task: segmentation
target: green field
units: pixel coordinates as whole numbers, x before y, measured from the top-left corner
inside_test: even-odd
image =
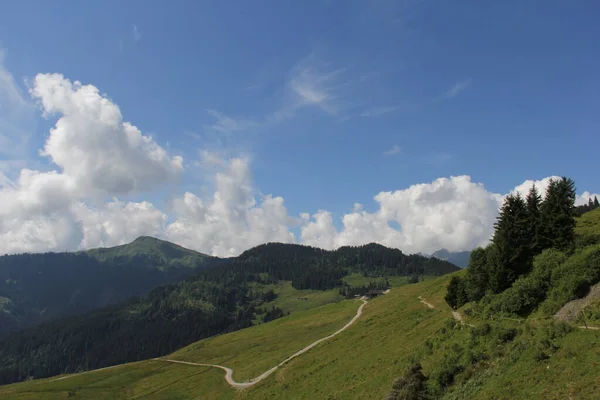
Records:
[[[453,399],[595,399],[600,389],[600,331],[566,328],[539,321],[524,322],[504,320],[469,320],[475,327],[463,326],[452,319],[449,308],[443,298],[451,275],[415,284],[394,288],[386,295],[371,300],[364,308],[362,317],[347,330],[286,364],[257,385],[240,392],[227,387],[222,370],[201,367],[172,364],[161,361],[144,361],[101,371],[81,374],[59,381],[41,380],[0,387],[0,398],[5,399],[239,399],[381,399],[388,393],[395,378],[400,377],[411,362],[419,361],[430,381],[442,379],[447,368],[473,361],[473,367],[454,372],[449,388],[438,393],[438,398]],[[205,363],[218,363],[234,369],[234,378],[239,381],[258,375],[317,338],[330,334],[346,323],[356,312],[359,301],[344,301],[304,311],[264,324],[197,342],[173,354],[170,358]],[[421,295],[436,308],[431,310],[418,300]],[[549,348],[553,349],[548,357],[539,357],[540,351]],[[516,337],[507,339],[507,333],[515,330]]]
[[[245,381],[259,375],[311,343],[334,332],[345,325],[355,314],[362,302],[358,300],[347,300],[337,303],[331,304],[305,311],[298,312],[271,322],[199,341],[172,354],[167,358],[199,363],[207,363],[227,366],[234,370],[233,378],[239,382]]]

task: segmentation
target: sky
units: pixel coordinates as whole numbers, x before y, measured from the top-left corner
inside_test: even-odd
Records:
[[[488,243],[503,196],[514,191],[525,192],[534,183],[543,191],[550,177],[567,176],[576,181],[579,204],[600,192],[596,171],[600,118],[599,3],[592,1],[507,1],[501,2],[421,0],[219,1],[110,1],[96,2],[26,0],[0,3],[0,253],[67,251],[124,244],[142,235],[155,236],[215,256],[234,256],[253,246],[272,241],[307,244],[329,249],[375,242],[411,253],[467,250]]]

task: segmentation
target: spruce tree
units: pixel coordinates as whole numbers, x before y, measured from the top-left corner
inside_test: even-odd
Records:
[[[478,301],[484,296],[487,290],[491,288],[489,284],[489,272],[487,262],[487,253],[485,248],[478,247],[471,252],[468,266],[466,282],[466,290],[469,301]]]
[[[546,197],[543,202],[541,208],[542,212],[543,248],[553,247],[562,250],[567,250],[573,247],[575,236],[574,230],[576,222],[574,218],[575,214],[575,199],[576,197],[574,180],[564,177],[559,180],[551,180],[546,192]]]
[[[530,248],[531,243],[530,230],[528,224],[528,215],[526,203],[519,194],[515,195],[511,194],[506,197],[495,225],[495,230],[493,242],[496,247],[498,255],[498,260],[502,267],[508,271],[507,282],[509,285],[520,275],[529,271],[531,266],[531,262],[533,255]]]
[[[600,206],[600,204],[597,198],[597,196],[594,196],[594,200],[593,205],[594,203],[594,208],[596,208]]]
[[[528,224],[528,219],[527,206],[520,194],[509,194],[505,199],[496,223],[494,226],[495,230],[492,241],[496,247],[497,255],[496,273],[506,273],[504,280],[496,277],[496,289],[501,291],[507,288],[520,275],[529,271],[531,267],[531,260],[533,256],[530,247],[531,243],[530,230]]]
[[[530,251],[532,256],[539,254],[542,250],[542,232],[541,209],[542,199],[534,184],[528,193],[526,198],[527,218],[529,233],[531,239],[530,246]]]

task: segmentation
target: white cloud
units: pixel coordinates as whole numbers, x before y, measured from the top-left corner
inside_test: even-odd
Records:
[[[249,118],[241,117],[234,117],[228,116],[222,113],[211,109],[205,110],[210,116],[214,117],[216,121],[211,125],[207,127],[221,133],[231,133],[236,132],[243,131],[259,126],[260,124],[259,122]]]
[[[124,244],[132,241],[140,236],[164,237],[167,215],[162,212],[149,202],[123,202],[116,199],[99,207],[89,207],[80,201],[72,207],[73,218],[81,223],[82,239],[78,245],[82,248],[106,247]]]
[[[329,213],[323,211],[314,215],[312,221],[302,227],[302,238],[303,242],[328,248],[334,248],[344,245],[356,245],[372,242],[377,242],[387,246],[399,248],[408,253],[421,252],[432,252],[441,248],[446,248],[452,251],[470,249],[487,242],[492,232],[496,215],[502,199],[501,195],[488,192],[481,184],[472,183],[468,175],[448,178],[440,178],[429,184],[413,185],[407,189],[380,193],[374,197],[379,206],[378,210],[372,213],[357,210],[342,217],[342,230],[336,231]],[[394,229],[390,225],[393,221],[401,225],[401,230]]]
[[[115,198],[108,202],[103,201],[106,196],[125,195],[153,189],[175,181],[183,170],[181,157],[171,156],[150,137],[144,135],[134,126],[124,121],[118,106],[92,86],[70,81],[57,73],[36,76],[30,92],[46,116],[57,114],[58,118],[47,139],[41,155],[50,158],[58,170],[43,172],[23,167],[16,179],[0,173],[0,253],[70,250],[126,243],[142,235],[151,235],[170,240],[187,247],[218,256],[234,256],[251,247],[270,241],[297,242],[330,249],[345,245],[355,245],[376,242],[411,253],[419,252],[430,253],[441,248],[455,251],[471,249],[488,241],[504,195],[488,191],[482,184],[472,182],[470,176],[455,176],[374,195],[378,207],[372,212],[366,211],[360,203],[354,203],[352,211],[341,216],[339,228],[330,211],[320,210],[313,214],[303,213],[296,217],[288,215],[283,197],[259,194],[252,184],[249,160],[241,157],[225,158],[221,155],[204,151],[200,165],[204,174],[213,171],[212,179],[204,179],[215,186],[208,195],[188,192],[172,201],[171,216],[148,201],[128,202]],[[314,92],[301,91],[303,99],[320,108],[333,97],[312,85]],[[534,182],[543,194],[550,178],[537,181],[526,181],[511,190],[525,194]],[[578,204],[585,202],[595,194],[584,192],[577,197]],[[224,129],[240,126],[235,123],[223,122]],[[300,226],[300,236],[296,238],[291,229]],[[391,150],[396,154],[400,149],[395,145]]]
[[[575,204],[577,205],[581,205],[588,204],[589,200],[594,200],[594,198],[598,198],[600,201],[600,194],[595,193],[591,193],[587,191],[585,191],[581,195],[577,195]]]
[[[520,194],[521,197],[525,198],[531,189],[534,184],[537,191],[543,199],[545,196],[545,194],[551,180],[555,180],[562,179],[558,176],[551,176],[538,180],[527,180],[510,191],[511,194]]]
[[[454,84],[443,96],[443,98],[450,99],[455,97],[460,93],[469,87],[471,83],[471,79],[465,79],[467,80],[460,81]]]
[[[46,142],[41,154],[48,157],[68,176],[75,181],[75,185],[82,195],[96,192],[117,195],[150,189],[175,179],[183,170],[183,159],[178,156],[172,157],[149,136],[145,136],[138,128],[123,120],[119,107],[109,99],[100,95],[98,89],[91,85],[82,85],[78,80],[73,83],[59,74],[38,74],[35,79],[33,86],[30,90],[32,96],[37,99],[46,117],[55,114],[60,115]]]
[[[132,27],[133,31],[133,35],[134,43],[138,43],[142,36],[137,27],[138,26],[134,24]]]
[[[288,229],[295,221],[289,217],[282,198],[269,195],[263,196],[258,203],[252,190],[248,159],[235,158],[228,161],[214,162],[214,157],[209,157],[214,164],[225,167],[217,173],[215,180],[215,191],[211,197],[203,199],[192,193],[188,192],[174,201],[174,212],[177,220],[167,226],[166,236],[179,244],[214,255],[223,256],[236,255],[249,248],[270,241],[295,242],[294,236]]]
[[[383,152],[384,155],[395,155],[400,153],[401,151],[401,147],[398,145],[393,145],[391,148]]]
[[[5,53],[0,49],[0,156],[13,159],[22,157],[23,152],[34,127],[34,108],[21,89],[10,72],[4,68]]]
[[[368,109],[359,115],[363,117],[375,117],[383,115],[397,110],[398,108],[399,107],[392,106],[389,106],[385,107],[375,107]]]
[[[342,69],[332,70],[323,65],[320,65],[314,61],[314,55],[300,61],[292,70],[288,86],[292,94],[291,104],[287,105],[293,109],[297,109],[305,107],[316,107],[321,109],[331,115],[336,115],[340,108],[337,91],[345,84],[339,81],[340,76],[343,71]]]

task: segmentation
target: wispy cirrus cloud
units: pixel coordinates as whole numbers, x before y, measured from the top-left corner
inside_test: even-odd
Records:
[[[451,99],[455,97],[460,93],[466,89],[471,85],[471,79],[467,79],[455,83],[448,91],[446,91],[442,97],[443,98],[447,99]]]
[[[11,73],[4,68],[4,52],[0,48],[0,155],[5,161],[10,160],[13,162],[17,159],[23,157],[28,142],[35,124],[34,109],[32,102],[26,97],[23,90],[19,86]],[[8,166],[5,162],[3,166]]]
[[[251,118],[241,117],[232,117],[218,111],[211,109],[207,109],[206,112],[215,119],[215,122],[204,127],[222,133],[231,133],[248,130],[262,124],[258,121]]]
[[[343,83],[339,79],[344,70],[342,69],[327,71],[323,68],[319,68],[318,64],[307,60],[303,60],[293,69],[291,78],[288,83],[294,98],[290,106],[295,109],[306,107],[316,107],[321,109],[331,115],[337,115],[341,107],[337,102],[338,96],[336,92]]]
[[[383,152],[383,155],[389,156],[398,154],[401,152],[401,148],[399,145],[395,144],[389,149]]]
[[[133,31],[133,37],[134,43],[138,43],[142,36],[141,32],[138,29],[137,25],[134,24],[132,27]]]
[[[385,106],[383,107],[373,107],[366,110],[362,113],[359,115],[362,117],[376,117],[380,116],[396,111],[400,107],[394,106]]]

